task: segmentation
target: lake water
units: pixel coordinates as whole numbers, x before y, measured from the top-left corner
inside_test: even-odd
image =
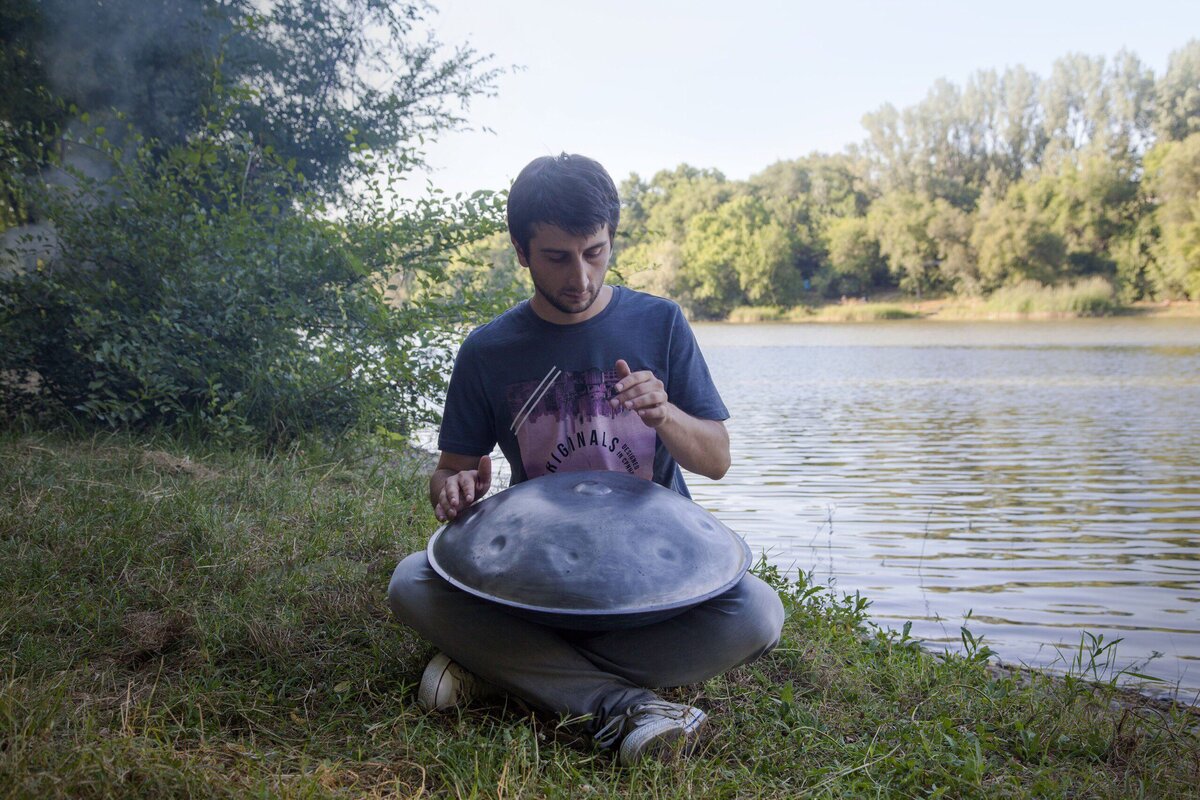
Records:
[[[827,325],[695,325],[695,330],[730,414],[734,466],[720,483],[689,475],[693,496],[778,565],[870,598],[872,620],[894,628],[912,620],[912,633],[935,649],[959,647],[962,620],[1007,662],[1061,668],[1077,651],[1082,631],[1121,641],[1113,668],[1130,668],[1163,679],[1157,690],[1194,702],[1200,687],[1200,321],[1117,319],[1003,323],[900,322]]]

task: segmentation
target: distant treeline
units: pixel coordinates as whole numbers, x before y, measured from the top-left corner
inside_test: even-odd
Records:
[[[1059,60],[1045,79],[1022,67],[977,73],[963,86],[939,80],[919,104],[900,110],[888,104],[863,118],[867,139],[836,154],[818,154],[774,164],[745,181],[727,180],[719,171],[683,165],[645,180],[634,173],[620,187],[625,206],[616,268],[628,283],[675,298],[696,317],[722,318],[739,305],[788,307],[817,300],[898,290],[918,297],[939,292],[981,297],[1003,287],[1032,280],[1048,286],[1099,277],[1110,282],[1120,300],[1200,298],[1200,39],[1172,53],[1165,74],[1158,76],[1130,52],[1112,58],[1072,55]]]

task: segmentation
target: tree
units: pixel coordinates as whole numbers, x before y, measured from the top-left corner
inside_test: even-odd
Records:
[[[613,270],[630,281],[631,286],[661,293],[688,302],[688,290],[682,276],[682,250],[690,221],[697,216],[715,209],[733,194],[736,187],[717,170],[700,169],[683,164],[672,170],[661,170],[649,181],[644,181],[635,174],[620,185],[623,210],[618,246],[613,261]]]
[[[980,285],[985,292],[1010,284],[1031,280],[1044,284],[1053,284],[1058,276],[1066,255],[1066,247],[1061,237],[1052,231],[1047,219],[1047,208],[1052,200],[1046,186],[1023,182],[1010,186],[1001,196],[987,191],[981,201],[979,211],[970,242],[977,253]]]
[[[221,102],[231,110],[228,127],[261,150],[270,149],[295,166],[294,172],[330,196],[349,190],[366,151],[378,158],[397,153],[404,169],[419,161],[418,140],[463,123],[460,110],[475,95],[491,91],[496,73],[468,46],[445,54],[436,39],[416,33],[430,7],[412,0],[75,0],[44,0],[40,5],[39,36],[34,46],[49,69],[50,84],[60,96],[94,118],[115,110],[141,135],[163,149],[182,143],[204,125],[203,109],[213,106],[214,90],[226,93]],[[125,126],[108,126],[114,134]]]
[[[831,220],[846,216],[860,216],[865,213],[871,198],[871,191],[862,175],[863,166],[859,160],[847,154],[829,155],[815,153],[803,158],[778,162],[748,179],[747,190],[762,201],[768,212],[788,230],[792,240],[794,264],[802,279],[812,279],[829,261],[823,232]]]
[[[33,45],[41,61],[47,65],[50,86],[58,96],[95,120],[116,111],[145,138],[168,147],[180,143],[202,125],[203,110],[212,103],[217,58],[225,41],[244,38],[237,28],[249,10],[245,4],[191,0],[43,0],[38,3],[41,36]],[[124,134],[126,125],[108,125],[110,138]]]
[[[455,303],[472,307],[487,305],[499,313],[522,299],[529,297],[533,287],[527,269],[520,264],[507,230],[500,230],[485,238],[469,242],[455,251],[444,274],[400,273],[395,278],[403,283],[402,299],[433,300],[442,303]],[[497,197],[497,211],[500,204]]]
[[[1042,86],[1041,97],[1052,165],[1074,158],[1075,154],[1088,150],[1102,152],[1115,159],[1141,154],[1151,137],[1151,109],[1154,92],[1153,74],[1132,54],[1122,50],[1109,65],[1104,58],[1073,54],[1055,61],[1051,76]]]
[[[46,67],[36,50],[37,43],[45,37],[45,25],[34,0],[3,0],[0,4],[0,230],[29,222],[32,216],[24,189],[27,177],[50,157],[61,126],[66,119],[65,110],[56,102],[49,88]]]
[[[681,263],[677,285],[680,291],[677,298],[692,316],[708,319],[721,319],[744,300],[737,272],[728,256],[722,241],[726,233],[716,212],[705,212],[691,219],[681,249]]]
[[[1117,160],[1132,160],[1143,153],[1153,140],[1155,81],[1152,70],[1141,62],[1135,54],[1122,50],[1115,56],[1109,78],[1111,87],[1108,141],[1110,155]]]
[[[887,261],[893,280],[902,290],[919,296],[941,284],[937,268],[937,244],[929,235],[929,226],[933,213],[933,204],[913,193],[895,192],[886,194],[872,205],[868,215],[870,230],[878,240],[881,253]]]
[[[1045,124],[1050,144],[1057,158],[1064,157],[1094,141],[1107,122],[1107,94],[1104,82],[1104,58],[1073,54],[1055,61],[1051,75],[1042,85],[1040,101],[1045,113]]]
[[[355,154],[363,148],[378,155],[401,150],[406,168],[421,160],[419,140],[465,124],[461,112],[473,97],[491,93],[498,71],[486,67],[487,59],[464,45],[447,54],[434,36],[417,32],[431,7],[417,0],[274,0],[254,25],[253,5],[246,8],[245,49],[233,49],[229,65],[256,96],[239,110],[238,119],[243,129],[264,146],[272,146],[287,159],[296,159],[298,170],[326,191],[337,192],[354,176]]]
[[[962,294],[973,295],[981,292],[976,252],[970,242],[975,220],[974,214],[965,211],[940,198],[934,201],[925,231],[935,247],[939,283]]]
[[[899,112],[889,104],[862,119],[869,137],[863,147],[874,165],[876,177],[885,193],[896,191],[944,199],[961,208],[972,208],[987,176],[994,165],[998,142],[996,128],[1001,102],[999,81],[994,73],[984,72],[973,77],[964,91],[948,81],[939,80],[919,104]]]
[[[1114,158],[1091,149],[1079,157],[1076,163],[1064,164],[1058,171],[1041,175],[1035,194],[1050,198],[1046,211],[1050,229],[1062,239],[1066,254],[1064,277],[1098,274],[1114,278],[1116,266],[1112,251],[1119,239],[1131,233],[1136,224],[1140,207],[1133,165],[1124,159]]]
[[[631,211],[624,225],[626,239],[632,243],[657,238],[665,238],[677,242],[682,242],[689,219],[701,213],[713,210],[732,196],[736,187],[717,170],[696,168],[683,163],[672,170],[661,170],[646,184],[635,176],[622,184],[621,193],[625,208]]]
[[[1157,201],[1155,217],[1162,236],[1157,255],[1157,276],[1162,292],[1168,296],[1200,298],[1200,133],[1193,133],[1181,141],[1160,143],[1146,158],[1146,173],[1150,193]]]
[[[844,217],[831,220],[826,231],[826,239],[829,261],[828,273],[823,282],[822,293],[829,297],[863,295],[887,280],[887,265],[881,254],[878,240],[871,232],[870,226],[864,217]]]
[[[999,179],[1006,184],[1019,180],[1024,173],[1038,167],[1048,140],[1042,122],[1042,110],[1037,100],[1040,82],[1038,77],[1022,66],[1006,69],[998,87],[999,109],[993,136],[995,156],[993,160],[995,171],[989,173],[986,183],[996,184]]]
[[[1166,72],[1158,81],[1155,87],[1154,130],[1160,140],[1181,141],[1194,133],[1200,132],[1200,40],[1194,39],[1170,55]]]
[[[720,317],[743,301],[753,305],[792,305],[798,300],[802,281],[794,266],[793,247],[788,232],[766,209],[760,199],[742,195],[723,204],[714,211],[698,215],[690,223],[682,249],[683,261],[680,272],[680,280],[694,308],[705,316]]]

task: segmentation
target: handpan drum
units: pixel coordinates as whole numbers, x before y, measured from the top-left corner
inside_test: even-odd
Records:
[[[600,630],[636,627],[667,619],[733,588],[749,568],[752,553],[743,539],[702,508],[674,491],[635,476],[608,471],[556,473],[526,481],[479,502],[436,531],[427,545],[428,560],[436,572],[456,587],[541,624],[580,630]]]

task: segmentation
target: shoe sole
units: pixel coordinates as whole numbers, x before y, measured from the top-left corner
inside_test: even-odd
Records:
[[[630,767],[648,758],[654,758],[664,761],[692,754],[700,744],[703,727],[708,715],[698,709],[693,709],[694,713],[684,721],[664,719],[658,724],[651,724],[636,730],[626,737],[619,748],[618,759],[621,766]]]
[[[425,711],[438,711],[450,706],[444,706],[438,703],[438,698],[452,660],[444,654],[438,653],[429,663],[423,673],[418,690],[418,703]]]

